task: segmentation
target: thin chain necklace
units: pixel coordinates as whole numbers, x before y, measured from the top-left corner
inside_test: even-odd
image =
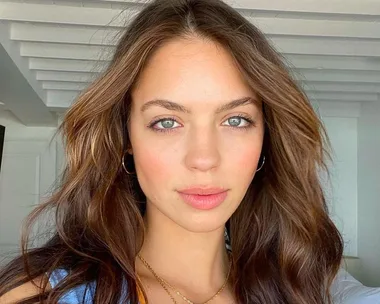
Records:
[[[177,304],[177,302],[173,296],[165,285],[162,281],[161,279],[155,272],[148,263],[144,260],[140,254],[138,254],[139,259],[143,262],[143,263],[152,273],[156,279],[167,293],[173,302],[173,303]]]
[[[139,254],[138,255],[139,258],[145,266],[150,270],[156,279],[165,290],[168,294],[174,303],[177,303],[173,296],[172,295],[167,288],[167,286],[169,287],[179,296],[185,301],[189,304],[194,304],[194,302],[190,300],[186,297],[178,290],[176,289],[157,274],[146,260]],[[210,299],[205,302],[201,303],[202,304],[207,304],[217,297],[224,289],[228,282],[228,279],[231,271],[232,265],[232,260],[231,258],[228,273],[226,277],[225,281],[219,290]]]

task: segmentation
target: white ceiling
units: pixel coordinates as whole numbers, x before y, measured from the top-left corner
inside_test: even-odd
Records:
[[[117,0],[70,1],[58,0],[22,0],[4,1],[0,0],[0,98],[5,104],[5,108],[10,111],[26,125],[51,125],[57,122],[53,113],[63,111],[69,107],[75,97],[107,64],[117,42],[117,35],[127,21],[141,9],[140,0],[129,1]],[[227,2],[237,9],[266,34],[289,61],[297,79],[302,82],[310,98],[317,102],[338,104],[342,102],[380,102],[380,0],[228,0]]]

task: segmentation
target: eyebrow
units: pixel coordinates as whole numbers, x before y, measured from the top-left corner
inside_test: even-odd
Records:
[[[159,106],[164,108],[168,110],[186,113],[192,113],[189,109],[184,106],[174,102],[167,100],[160,99],[157,99],[146,102],[141,108],[141,112],[145,111],[149,108],[153,106]],[[250,104],[256,105],[259,103],[258,102],[255,98],[251,97],[244,97],[232,101],[222,105],[217,108],[216,113],[216,114],[233,109],[237,107]]]

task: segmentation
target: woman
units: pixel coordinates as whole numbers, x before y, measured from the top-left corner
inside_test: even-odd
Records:
[[[55,213],[55,234],[42,248],[27,249],[25,237],[23,255],[9,264],[0,275],[0,293],[6,301],[18,301],[22,303],[143,303],[293,303],[314,304],[331,303],[329,289],[342,261],[342,238],[328,215],[324,197],[318,177],[318,170],[325,169],[327,139],[324,128],[303,92],[297,86],[279,57],[258,29],[227,5],[217,0],[159,0],[148,4],[127,28],[107,71],[82,94],[66,115],[61,128],[65,141],[67,164],[60,187],[52,198],[31,215],[31,223],[44,211],[53,209]]]

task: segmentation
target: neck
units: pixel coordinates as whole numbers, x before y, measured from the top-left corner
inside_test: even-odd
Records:
[[[181,227],[168,218],[153,206],[148,203],[146,214],[144,219],[146,228],[144,243],[140,252],[141,256],[147,261],[157,274],[175,286],[207,293],[211,290],[217,290],[222,286],[226,278],[229,268],[229,264],[227,252],[225,247],[224,232],[224,226],[216,230],[209,232],[191,232]],[[146,269],[138,262],[139,269],[147,274]]]

